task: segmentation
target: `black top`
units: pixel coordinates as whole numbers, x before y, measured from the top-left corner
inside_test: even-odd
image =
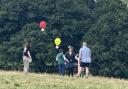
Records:
[[[75,57],[75,53],[73,52],[70,56],[70,53],[68,51],[65,55],[66,59],[70,62],[68,63],[75,63],[76,61]]]
[[[24,51],[23,55],[27,57],[29,57],[28,52],[29,50],[30,52],[30,47],[27,47]]]

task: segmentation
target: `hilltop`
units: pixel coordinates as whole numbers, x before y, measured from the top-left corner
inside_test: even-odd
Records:
[[[31,73],[27,75],[24,74],[20,72],[9,72],[1,71],[0,74],[0,89],[128,89],[128,82],[127,80],[119,79],[110,78],[100,77],[89,77],[88,79],[84,78],[78,78],[76,77],[70,78],[66,76],[65,77],[61,77],[57,75],[53,74],[39,74]]]

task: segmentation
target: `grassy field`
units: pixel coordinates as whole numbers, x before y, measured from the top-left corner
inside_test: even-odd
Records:
[[[72,77],[74,78],[65,77],[61,77],[57,75],[43,74],[35,74],[33,73],[26,75],[22,73],[18,72],[10,72],[0,71],[0,89],[128,89],[128,80],[123,80],[110,78],[98,77],[89,77],[88,79],[82,78]]]

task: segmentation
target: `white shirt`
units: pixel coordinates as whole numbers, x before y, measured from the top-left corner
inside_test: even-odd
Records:
[[[91,61],[91,52],[89,48],[85,46],[84,46],[80,49],[79,53],[81,61],[82,62],[86,63],[90,63]]]

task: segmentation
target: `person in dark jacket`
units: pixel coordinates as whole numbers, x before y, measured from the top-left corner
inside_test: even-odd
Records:
[[[74,74],[74,69],[76,60],[75,57],[76,55],[74,51],[72,46],[67,47],[69,48],[69,49],[68,53],[67,51],[65,55],[66,59],[70,62],[67,64],[68,73],[69,77],[72,76],[73,78]]]

